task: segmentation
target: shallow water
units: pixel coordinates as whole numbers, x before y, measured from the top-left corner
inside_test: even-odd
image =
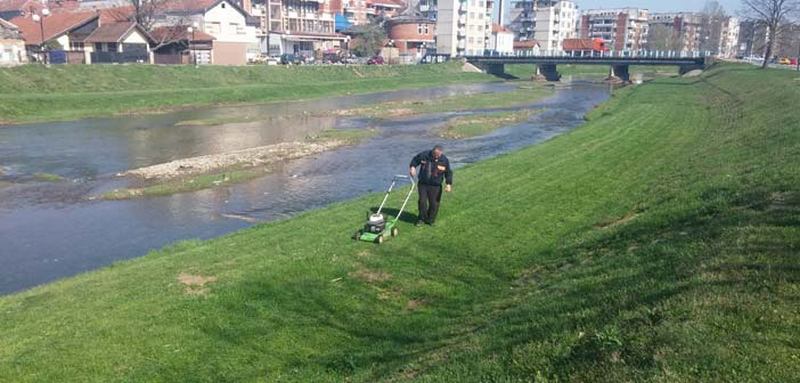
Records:
[[[300,212],[384,189],[392,175],[404,172],[411,156],[437,142],[444,142],[452,164],[459,166],[534,144],[581,125],[585,113],[610,96],[606,85],[575,81],[559,88],[552,97],[524,107],[545,109],[525,123],[500,129],[485,136],[452,142],[437,137],[435,128],[454,115],[484,112],[432,114],[385,121],[346,117],[331,117],[321,113],[383,101],[412,99],[423,100],[462,93],[511,91],[515,85],[506,83],[468,85],[330,98],[314,101],[246,106],[204,108],[159,115],[101,119],[5,127],[0,129],[0,182],[14,182],[14,186],[0,188],[0,293],[8,293],[137,256],[179,240],[212,238],[259,222],[289,217]],[[380,134],[357,145],[282,164],[274,173],[237,185],[170,196],[123,201],[90,200],[92,196],[121,185],[116,172],[192,156],[217,153],[297,139],[326,128],[375,128]],[[224,118],[249,116],[254,122],[239,122],[216,126],[174,126],[180,121]],[[50,173],[65,177],[66,181],[51,183],[35,181],[34,173]]]

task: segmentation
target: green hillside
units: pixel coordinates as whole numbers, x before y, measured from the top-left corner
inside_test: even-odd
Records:
[[[610,102],[592,112],[585,126],[546,143],[458,170],[454,192],[446,196],[438,227],[417,229],[404,222],[400,237],[379,246],[349,241],[375,196],[336,205],[281,222],[266,224],[215,240],[184,242],[138,259],[0,299],[0,381],[239,382],[243,381],[390,382],[654,381],[659,382],[720,381],[789,382],[800,376],[800,268],[798,264],[800,237],[800,74],[788,71],[765,71],[729,64],[692,79],[670,78],[618,91]]]

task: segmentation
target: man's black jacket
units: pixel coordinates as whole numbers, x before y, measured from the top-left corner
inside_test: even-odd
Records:
[[[420,167],[418,174],[418,183],[426,185],[441,186],[444,177],[447,185],[452,185],[452,181],[453,173],[449,161],[446,156],[442,155],[438,158],[434,158],[432,150],[424,151],[415,156],[410,163],[410,167]]]

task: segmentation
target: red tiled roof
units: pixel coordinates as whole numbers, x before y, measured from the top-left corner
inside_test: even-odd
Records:
[[[214,6],[222,0],[170,0],[165,3],[162,9],[165,11],[196,12],[204,12]]]
[[[0,12],[15,11],[23,11],[28,12],[32,9],[37,13],[46,6],[39,0],[0,0]],[[73,10],[77,9],[79,6],[78,0],[63,0],[59,1],[51,1],[47,3],[47,8],[53,10],[57,9],[66,10],[66,9]]]
[[[134,22],[119,22],[117,23],[112,23],[102,24],[92,32],[89,36],[84,39],[84,42],[91,43],[116,42],[120,42],[127,37],[132,30],[137,29],[137,24]],[[150,38],[142,29],[138,30],[148,39]]]
[[[89,22],[98,17],[96,13],[92,11],[84,12],[77,12],[57,11],[44,18],[44,40],[49,41]],[[17,16],[10,21],[18,26],[23,38],[28,45],[38,45],[42,44],[42,33],[40,23],[34,21],[29,14],[28,16]]]
[[[133,6],[123,6],[121,7],[117,7],[101,9],[99,11],[101,24],[105,23],[133,21],[135,12]]]
[[[150,35],[155,42],[187,41],[191,40],[195,42],[205,42],[212,41],[216,38],[202,31],[196,31],[193,33],[189,32],[187,26],[165,26],[163,27],[157,27],[150,32]]]
[[[584,39],[567,39],[563,40],[563,49],[567,51],[589,51],[597,49],[602,50],[604,44],[602,39],[594,39],[586,38]]]
[[[513,49],[531,49],[535,47],[540,46],[539,42],[536,40],[522,40],[520,41],[514,41],[513,45]]]
[[[43,7],[39,1],[33,0],[0,0],[0,12],[28,10],[32,7],[37,11]]]
[[[1,18],[0,19],[0,27],[2,27],[6,29],[14,30],[15,31],[19,29],[19,27],[12,23]]]

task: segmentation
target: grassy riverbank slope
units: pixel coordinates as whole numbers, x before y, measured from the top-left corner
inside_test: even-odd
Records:
[[[76,119],[126,113],[167,110],[178,107],[230,103],[248,103],[305,99],[328,96],[385,91],[402,88],[426,87],[468,82],[497,80],[493,76],[477,73],[465,73],[457,63],[434,65],[406,66],[322,66],[276,67],[258,66],[236,67],[200,66],[104,65],[51,66],[29,65],[10,68],[0,68],[0,122],[27,122]]]
[[[0,381],[190,381],[199,382],[252,381],[421,381],[425,382],[536,381],[794,381],[800,374],[800,311],[800,271],[796,262],[800,241],[800,113],[800,81],[794,72],[724,65],[693,79],[664,79],[618,91],[610,102],[591,113],[587,125],[554,140],[457,171],[455,191],[445,197],[439,226],[415,229],[408,223],[401,224],[401,236],[379,246],[348,240],[376,196],[336,205],[288,220],[259,226],[215,240],[184,242],[138,259],[0,299]]]

